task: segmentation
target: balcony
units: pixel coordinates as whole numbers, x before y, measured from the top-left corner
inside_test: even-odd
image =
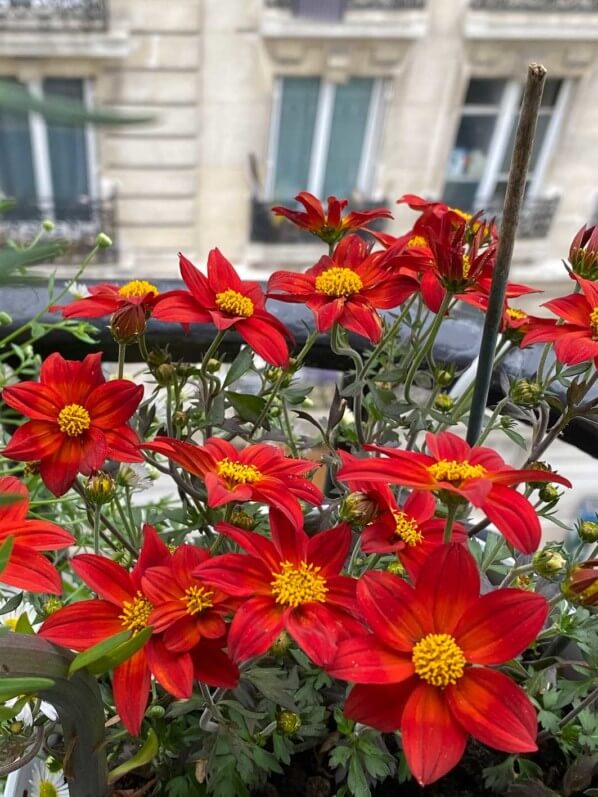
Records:
[[[289,9],[294,15],[321,19],[340,18],[345,11],[360,10],[371,10],[390,11],[424,9],[427,0],[265,0],[266,7],[270,8]]]
[[[571,13],[588,12],[598,12],[598,0],[471,0],[470,7],[477,10],[523,12],[537,12],[544,13],[567,12]]]
[[[539,198],[527,200],[522,208],[517,233],[518,239],[523,240],[542,239],[548,236],[560,199],[559,195],[547,198]],[[496,217],[496,222],[500,230],[502,204],[493,205],[488,203],[483,211],[486,218]]]
[[[464,33],[467,39],[480,41],[483,47],[487,41],[543,41],[593,41],[598,40],[598,0],[470,0],[464,19]]]
[[[9,241],[20,246],[27,245],[38,235],[42,220],[51,219],[55,225],[49,237],[68,241],[68,250],[58,258],[58,263],[77,266],[95,245],[97,233],[103,232],[112,239],[114,246],[99,250],[95,262],[111,263],[117,260],[116,233],[116,198],[112,197],[104,200],[90,200],[84,197],[78,200],[58,201],[39,200],[35,198],[18,200],[14,207],[0,217],[0,246],[6,245]]]
[[[62,33],[70,31],[103,31],[107,29],[108,23],[108,0],[0,0],[0,31],[6,30],[23,32],[32,31],[54,31]]]

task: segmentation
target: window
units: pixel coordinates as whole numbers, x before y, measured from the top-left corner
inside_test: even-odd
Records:
[[[518,81],[503,79],[473,78],[469,84],[454,147],[451,152],[446,169],[444,199],[449,205],[468,210],[476,210],[501,204],[504,197],[523,87]],[[546,83],[540,109],[526,187],[526,198],[533,199],[540,195],[544,176],[558,137],[558,133],[570,92],[571,82],[550,78]]]
[[[308,190],[318,196],[328,196],[370,198],[373,190],[374,156],[381,131],[383,106],[383,81],[379,79],[354,77],[342,84],[337,84],[314,77],[290,77],[279,79],[275,87],[270,138],[269,157],[265,191],[267,200],[288,201],[302,190]]]
[[[8,215],[13,218],[28,219],[51,218],[58,220],[88,220],[91,214],[91,199],[95,193],[92,186],[93,173],[90,168],[91,148],[91,134],[86,128],[63,125],[45,120],[37,113],[0,112],[0,195],[16,198],[16,206]],[[41,96],[86,103],[87,84],[81,79],[51,77],[40,81],[32,81],[27,86],[32,93]]]

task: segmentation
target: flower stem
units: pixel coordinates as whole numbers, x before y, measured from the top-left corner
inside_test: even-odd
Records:
[[[452,536],[452,532],[457,510],[457,504],[450,503],[447,508],[447,514],[445,528],[444,530],[443,543],[448,545],[451,541]]]
[[[96,504],[94,512],[93,534],[94,538],[94,552],[97,556],[100,551],[100,532],[101,510],[100,505]]]
[[[416,352],[406,377],[404,391],[406,403],[411,403],[411,396],[410,396],[412,384],[421,364],[432,349],[434,343],[448,307],[453,296],[447,292],[444,297],[440,307],[432,323],[428,329],[425,342],[421,348]]]
[[[126,345],[119,342],[118,349],[118,379],[123,379],[126,351]]]
[[[330,345],[333,352],[338,355],[348,357],[353,360],[356,373],[356,381],[363,368],[363,362],[358,352],[357,352],[348,345],[345,345],[342,339],[342,334],[341,327],[336,323],[334,323],[331,331],[330,340]],[[353,411],[355,418],[356,434],[361,447],[365,442],[362,414],[363,388],[363,384],[360,383],[356,392],[353,397]]]

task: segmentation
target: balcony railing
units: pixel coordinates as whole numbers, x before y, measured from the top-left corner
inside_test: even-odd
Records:
[[[598,12],[598,0],[471,0],[470,5],[472,9],[494,11],[511,11],[551,13],[556,12]]]
[[[97,260],[104,262],[113,262],[117,259],[116,232],[116,197],[102,200],[90,200],[86,198],[78,200],[18,200],[14,207],[0,216],[0,247],[10,241],[18,245],[28,245],[38,233],[42,222],[47,219],[52,220],[54,227],[48,237],[68,241],[67,251],[58,257],[58,262],[66,264],[79,264],[82,258],[89,253],[94,246],[99,232],[103,232],[113,240],[113,246],[99,250]]]
[[[539,239],[547,237],[561,197],[557,197],[531,199],[526,201],[521,210],[517,234],[518,239]],[[502,204],[493,205],[492,203],[485,205],[484,212],[485,217],[496,217],[496,221],[499,226],[501,221]]]
[[[297,227],[284,217],[275,216],[271,209],[274,205],[281,204],[289,207],[293,207],[293,200],[288,200],[279,202],[273,201],[266,202],[253,197],[251,207],[251,223],[250,238],[252,242],[270,244],[306,244],[313,243],[318,240],[310,233]],[[356,203],[351,203],[351,210],[367,210],[387,205],[385,200]],[[383,220],[379,219],[368,225],[372,229],[381,230],[385,224]],[[298,205],[296,209],[303,210]]]
[[[49,30],[62,31],[96,31],[106,29],[108,22],[108,0],[0,0],[0,30],[23,31],[33,30],[42,31]]]
[[[265,0],[266,7],[272,8],[289,9],[297,16],[303,16],[321,19],[340,18],[346,10],[409,10],[424,9],[427,0]]]

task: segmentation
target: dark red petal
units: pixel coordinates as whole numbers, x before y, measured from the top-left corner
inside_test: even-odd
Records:
[[[120,379],[110,381],[97,387],[89,396],[85,405],[91,417],[93,425],[97,426],[102,429],[113,429],[126,423],[131,417],[142,399],[144,390],[142,385],[136,385],[128,380]]]
[[[307,545],[307,555],[309,561],[322,568],[322,575],[327,576],[337,575],[345,563],[351,543],[351,529],[346,523],[342,523],[338,526],[318,533],[309,538]]]
[[[260,596],[252,599],[243,604],[236,613],[230,628],[228,643],[229,652],[233,660],[239,662],[264,654],[268,650],[284,628],[284,613],[281,607],[277,606],[271,597]]]
[[[205,583],[219,588],[227,594],[237,597],[248,597],[254,595],[271,595],[270,585],[273,579],[272,571],[260,560],[252,556],[241,554],[224,554],[213,558],[198,567],[194,572],[196,577]]]
[[[204,308],[209,309],[215,307],[215,298],[213,289],[210,285],[207,277],[199,271],[197,267],[181,253],[179,253],[179,264],[181,276],[196,301],[198,308]],[[208,264],[212,257],[213,249],[208,258]]]
[[[303,528],[299,528],[284,514],[278,509],[273,507],[270,511],[269,518],[272,541],[276,551],[277,559],[273,564],[277,572],[280,568],[281,562],[287,561],[297,564],[305,560],[312,561],[308,554],[308,538]]]
[[[130,658],[115,668],[112,677],[113,692],[117,711],[124,726],[133,735],[139,735],[141,724],[148,701],[150,688],[150,672],[146,660],[145,647],[137,652]]]
[[[81,554],[72,558],[70,564],[73,570],[94,592],[120,609],[125,601],[131,601],[135,595],[135,591],[129,573],[119,564],[105,557],[92,554]]]
[[[75,538],[65,530],[55,524],[44,520],[27,519],[18,521],[4,522],[0,524],[0,542],[8,536],[14,536],[15,542],[25,547],[38,551],[59,550],[70,546],[75,542]]]
[[[40,627],[39,635],[50,641],[78,651],[84,650],[124,630],[122,623],[118,616],[121,611],[111,603],[101,600],[84,600],[65,606],[49,616]]]
[[[62,590],[60,575],[51,562],[41,554],[36,551],[15,542],[12,549],[8,563],[0,572],[0,582],[18,588],[37,593],[46,592],[53,594],[60,594]]]
[[[160,321],[177,322],[184,324],[195,323],[209,323],[211,319],[209,312],[205,309],[205,305],[201,305],[190,292],[180,290],[176,290],[161,294],[153,308],[152,317]],[[211,299],[210,304],[214,304]]]
[[[193,664],[189,654],[179,652],[175,653],[168,650],[161,639],[154,635],[144,648],[149,669],[164,689],[178,699],[186,699],[191,696],[193,683]]]
[[[220,647],[210,640],[203,640],[190,652],[194,666],[194,675],[195,679],[212,686],[228,688],[233,688],[237,686],[239,679],[239,669],[223,651]]]
[[[455,460],[459,462],[468,461],[472,450],[468,443],[456,434],[446,431],[438,434],[426,433],[426,446],[431,455],[438,460],[446,459],[450,461]]]
[[[337,648],[337,641],[342,632],[344,617],[342,612],[337,612],[323,604],[314,602],[304,604],[289,612],[286,621],[286,629],[291,637],[295,640],[300,648],[320,667],[324,667],[334,659]]]
[[[55,422],[60,411],[64,405],[64,400],[50,386],[35,382],[26,381],[15,385],[11,385],[2,389],[2,398],[6,404],[26,416],[36,420]]]
[[[392,732],[399,729],[405,704],[412,692],[416,683],[415,679],[409,679],[400,683],[384,685],[357,684],[352,688],[343,708],[343,712],[348,718],[375,728],[383,732]]]
[[[2,452],[4,456],[11,459],[29,461],[41,460],[55,453],[61,446],[65,437],[59,429],[57,424],[44,421],[30,421],[15,430],[8,444]]]
[[[416,595],[423,605],[427,607],[432,616],[435,632],[452,634],[454,629],[467,609],[479,598],[480,584],[479,572],[475,560],[465,547],[458,542],[437,547],[429,556],[420,571],[416,585]]]
[[[253,316],[236,323],[236,330],[252,349],[267,362],[276,367],[287,367],[289,362],[288,346],[284,335],[272,325],[269,319]],[[264,312],[264,316],[269,315]]]
[[[411,655],[392,650],[378,641],[375,636],[369,635],[340,642],[335,659],[327,667],[327,671],[338,678],[356,683],[375,684],[389,684],[401,682],[413,675],[414,671]]]

